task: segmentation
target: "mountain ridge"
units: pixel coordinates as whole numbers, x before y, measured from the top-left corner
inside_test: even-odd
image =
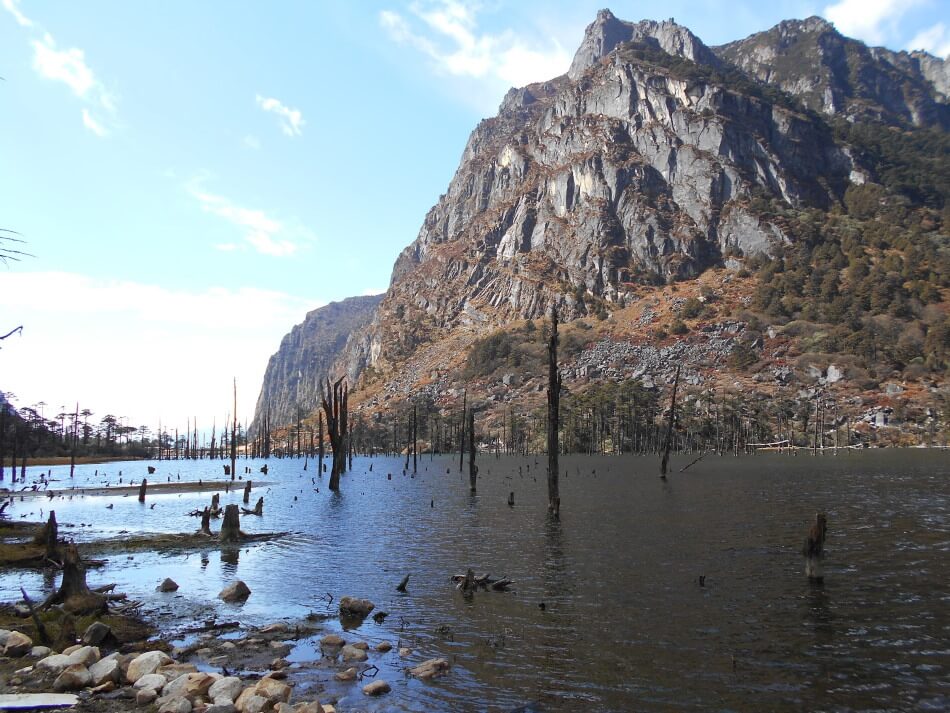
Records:
[[[922,156],[940,155],[946,140],[945,62],[922,53],[896,53],[845,38],[821,18],[788,21],[739,41],[712,48],[674,21],[626,23],[604,9],[588,27],[568,74],[508,91],[496,116],[481,121],[471,134],[449,187],[427,214],[418,235],[397,257],[389,288],[366,323],[348,333],[346,346],[328,369],[360,386],[353,400],[378,413],[423,388],[441,405],[457,397],[466,355],[484,335],[541,318],[556,304],[564,322],[629,324],[626,335],[611,326],[609,339],[676,341],[680,324],[693,334],[719,334],[722,329],[680,314],[676,296],[666,293],[674,308],[655,311],[661,326],[646,318],[642,303],[663,286],[687,285],[710,271],[757,274],[703,285],[711,294],[731,294],[729,310],[718,297],[705,313],[742,326],[725,341],[744,358],[785,359],[769,345],[775,339],[796,350],[802,340],[777,322],[765,335],[759,321],[805,317],[811,295],[795,280],[785,308],[763,291],[766,266],[780,264],[822,275],[831,285],[814,314],[846,314],[840,292],[860,287],[867,274],[815,269],[823,240],[847,262],[867,260],[873,270],[890,249],[918,241],[926,270],[938,277],[900,283],[889,277],[897,301],[916,305],[905,319],[922,323],[928,304],[943,303],[938,267],[947,254],[939,239],[948,178],[938,157],[921,178]],[[849,229],[876,233],[881,220],[893,223],[890,232],[863,247],[847,236]],[[862,313],[892,307],[850,302],[849,330],[862,330]],[[694,374],[697,386],[728,361],[724,352],[706,375]],[[760,310],[743,320],[736,317],[751,305]],[[685,290],[693,301],[701,298],[694,286]],[[734,382],[755,388],[745,376]]]

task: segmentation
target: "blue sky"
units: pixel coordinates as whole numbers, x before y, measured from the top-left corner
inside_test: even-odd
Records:
[[[0,225],[20,232],[33,256],[0,269],[0,333],[23,322],[25,332],[0,344],[0,389],[17,393],[19,404],[75,404],[128,417],[133,424],[224,418],[232,375],[239,379],[240,413],[249,417],[268,357],[305,312],[328,301],[385,290],[394,258],[414,238],[427,211],[448,185],[470,132],[480,118],[493,114],[507,87],[550,78],[565,71],[587,25],[605,1],[537,2],[533,0],[337,2],[52,2],[0,0]],[[940,0],[737,1],[667,0],[659,17],[654,2],[616,2],[609,6],[623,20],[673,17],[713,45],[769,28],[781,19],[821,13],[847,34],[897,49],[920,47],[945,56],[950,49],[950,3]]]

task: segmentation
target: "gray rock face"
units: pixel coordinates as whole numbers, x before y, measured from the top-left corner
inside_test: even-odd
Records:
[[[631,282],[690,278],[731,255],[767,255],[791,238],[753,206],[758,195],[799,207],[825,208],[839,200],[856,165],[845,147],[838,146],[824,121],[797,111],[791,98],[771,103],[758,92],[727,81],[722,61],[688,31],[670,22],[625,23],[603,12],[589,29],[569,75],[509,92],[498,116],[481,122],[471,135],[448,191],[428,213],[417,238],[397,259],[389,289],[370,327],[351,341],[370,365],[383,367],[411,355],[416,345],[456,325],[491,325],[514,319],[542,317],[556,303],[565,321],[589,314],[599,300],[624,305],[632,297]]]
[[[278,350],[269,360],[250,431],[254,435],[268,407],[272,426],[284,425],[296,422],[298,405],[304,415],[313,411],[319,406],[319,379],[326,378],[335,360],[344,349],[350,336],[370,321],[382,295],[351,298],[324,306],[308,313],[302,323],[296,326],[284,337]]]
[[[804,20],[783,21],[771,29],[713,49],[720,58],[735,65],[759,81],[773,85],[798,98],[809,108],[825,114],[902,123],[917,126],[950,126],[950,114],[946,104],[950,80],[950,70],[945,61],[923,52],[896,52],[883,48],[872,48],[838,33],[832,24],[821,18],[813,17]]]
[[[598,12],[596,20],[586,29],[584,38],[572,62],[568,75],[573,80],[579,79],[585,71],[622,44],[633,42],[652,45],[671,55],[680,57],[702,64],[718,64],[717,58],[691,31],[671,20],[659,22],[648,20],[632,23],[619,20],[607,9]]]

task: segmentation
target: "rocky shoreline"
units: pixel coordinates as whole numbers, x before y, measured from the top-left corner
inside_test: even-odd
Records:
[[[372,646],[365,640],[321,631],[320,616],[313,615],[302,621],[280,621],[258,628],[241,629],[237,623],[207,623],[177,647],[169,636],[125,642],[121,633],[101,620],[92,621],[79,637],[59,637],[58,646],[37,646],[27,632],[33,624],[0,630],[0,709],[7,703],[28,707],[34,702],[37,709],[79,710],[100,713],[135,710],[151,713],[336,713],[338,701],[359,685],[365,698],[385,696],[393,687],[379,677],[381,656],[394,656],[406,661],[414,652],[384,640]],[[372,602],[346,597],[340,600],[340,618],[349,624],[357,623],[373,609]],[[404,666],[407,676],[428,680],[446,673],[450,667],[446,659],[431,659],[413,667]],[[292,662],[286,658],[298,643],[313,640],[314,658]]]

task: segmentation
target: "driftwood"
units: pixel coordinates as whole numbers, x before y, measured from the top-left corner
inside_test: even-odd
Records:
[[[479,588],[484,589],[489,589],[495,591],[504,591],[515,582],[505,577],[496,580],[491,578],[489,574],[485,574],[480,576],[475,576],[473,571],[469,569],[466,574],[457,574],[452,576],[452,580],[456,585],[457,589],[466,592],[474,591]]]
[[[685,471],[694,465],[702,460],[713,451],[706,451],[701,455],[679,470],[680,474]]]
[[[263,508],[264,498],[260,497],[256,504],[254,509],[241,508],[242,514],[248,515],[263,516]]]
[[[407,588],[408,582],[410,578],[410,574],[407,574],[401,581],[399,585],[397,586],[396,591],[404,593],[407,592]]]
[[[20,590],[23,596],[25,603],[39,635],[40,639],[43,644],[50,644],[51,642],[49,635],[42,621],[39,617],[30,598],[22,586]]]

